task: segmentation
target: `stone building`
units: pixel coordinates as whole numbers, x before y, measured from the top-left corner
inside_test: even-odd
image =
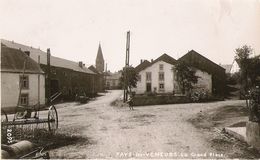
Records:
[[[104,79],[104,73],[99,72],[92,64],[90,67],[87,68],[89,69],[95,73],[96,73],[95,78],[94,84],[95,88],[96,91],[99,92],[103,92],[104,90],[104,84],[105,86],[104,82],[105,84]]]
[[[46,76],[45,82],[45,94],[47,98],[56,93],[60,92],[63,94],[58,98],[65,100],[74,100],[77,93],[83,91],[89,96],[95,95],[97,91],[95,85],[98,85],[93,82],[97,81],[96,73],[87,68],[83,62],[76,62],[57,57],[51,55],[49,49],[48,53],[41,50],[35,48],[10,41],[1,39],[1,43],[9,47],[17,49],[28,53],[29,57],[33,59],[34,61],[38,62],[38,56],[40,63],[41,69],[45,72]],[[48,64],[49,61],[49,66]]]

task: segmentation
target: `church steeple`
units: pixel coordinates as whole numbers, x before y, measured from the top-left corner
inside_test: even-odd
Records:
[[[96,69],[100,72],[104,72],[104,60],[101,47],[101,46],[100,42],[99,44],[96,60]]]

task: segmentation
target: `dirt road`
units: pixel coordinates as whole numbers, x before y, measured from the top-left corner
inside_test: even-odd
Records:
[[[225,154],[216,152],[207,140],[206,134],[195,128],[192,124],[187,121],[192,115],[210,108],[216,108],[224,105],[233,104],[241,104],[241,101],[227,101],[212,103],[192,104],[161,105],[141,107],[136,107],[134,111],[130,111],[127,107],[113,107],[109,104],[122,95],[122,91],[110,91],[110,92],[87,104],[75,106],[69,106],[58,109],[60,121],[60,128],[63,130],[70,130],[73,135],[83,138],[77,143],[52,150],[50,154],[52,158],[140,158],[224,158]]]

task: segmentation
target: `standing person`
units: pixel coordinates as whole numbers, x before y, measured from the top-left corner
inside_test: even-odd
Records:
[[[127,102],[129,106],[130,110],[134,110],[133,107],[133,95],[131,93],[130,96]]]

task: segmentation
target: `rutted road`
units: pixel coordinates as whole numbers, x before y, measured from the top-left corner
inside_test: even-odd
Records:
[[[75,106],[69,106],[58,109],[60,121],[60,128],[65,129],[72,130],[74,135],[77,135],[89,140],[87,142],[83,142],[55,149],[49,152],[52,158],[139,158],[221,158],[215,150],[211,146],[204,133],[200,131],[187,121],[190,116],[204,110],[230,104],[240,104],[242,101],[227,101],[212,103],[192,104],[161,105],[141,107],[136,107],[134,111],[130,111],[127,107],[113,107],[109,104],[122,95],[122,91],[110,91],[110,92],[87,104]]]

